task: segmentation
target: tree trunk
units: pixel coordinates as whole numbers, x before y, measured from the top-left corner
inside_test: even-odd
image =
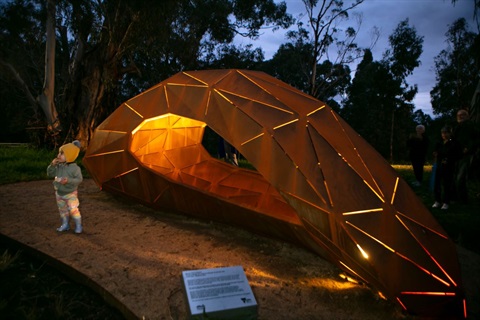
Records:
[[[393,109],[392,112],[391,128],[390,139],[390,162],[393,163],[393,146],[394,132],[395,114],[395,109]]]
[[[55,0],[48,0],[47,5],[47,17],[46,32],[47,36],[45,58],[45,76],[42,94],[37,97],[37,102],[45,114],[48,125],[48,130],[50,133],[57,134],[61,129],[61,128],[54,100],[55,78],[55,48],[56,44],[55,25],[55,16],[56,10],[55,5]]]
[[[480,122],[480,79],[477,84],[476,88],[471,101],[470,112],[470,118],[472,122],[479,124]]]

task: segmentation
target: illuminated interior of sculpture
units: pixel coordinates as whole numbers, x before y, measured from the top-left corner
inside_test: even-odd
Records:
[[[352,277],[369,284],[410,313],[429,316],[465,317],[465,303],[455,245],[410,188],[381,156],[327,105],[262,72],[242,70],[209,70],[179,73],[124,103],[96,129],[83,161],[91,176],[102,189],[127,196],[150,206],[244,227],[252,231],[284,239],[307,247],[335,264]],[[202,145],[202,138],[207,125],[240,152],[257,170],[242,169],[211,156]]]

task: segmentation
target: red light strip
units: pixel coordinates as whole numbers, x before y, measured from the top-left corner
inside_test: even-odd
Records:
[[[446,286],[450,286],[450,284],[446,281],[437,276],[414,261],[393,249],[382,242],[376,238],[366,232],[348,221],[345,223],[353,227],[362,233],[370,238],[383,246],[390,251],[396,254],[400,257],[409,262],[413,264],[418,268],[427,274],[431,276],[441,282]]]
[[[438,232],[439,231],[433,230],[433,229],[422,224],[415,220],[414,220],[410,217],[405,214],[398,211],[397,210],[397,214],[398,214],[403,217],[411,221],[425,229],[430,231],[430,232],[434,233],[440,237],[445,238],[443,239],[448,239],[448,236],[447,236],[443,234]]]
[[[401,306],[405,311],[407,310],[406,306],[403,304],[399,297],[396,297],[396,299]]]
[[[408,227],[401,218],[397,215],[395,215],[395,216],[404,227],[417,242],[428,255],[430,258],[444,274],[452,283],[456,288],[457,286],[456,282],[452,279],[452,278],[433,256],[432,256],[428,250],[422,243],[414,234]]]

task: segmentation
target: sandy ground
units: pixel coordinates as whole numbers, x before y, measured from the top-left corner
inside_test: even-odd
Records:
[[[31,248],[49,262],[79,281],[86,284],[103,295],[107,301],[123,312],[126,318],[165,319],[187,319],[188,308],[181,282],[181,271],[242,265],[258,305],[258,319],[417,319],[404,313],[393,303],[380,299],[375,292],[365,285],[346,282],[339,277],[340,270],[322,258],[304,249],[277,239],[266,238],[234,227],[154,210],[119,198],[102,191],[90,180],[85,180],[79,189],[84,228],[84,233],[78,236],[71,232],[60,234],[54,230],[60,224],[51,181],[39,181],[4,185],[0,186],[0,234]],[[469,319],[480,319],[480,256],[458,247],[469,308]]]

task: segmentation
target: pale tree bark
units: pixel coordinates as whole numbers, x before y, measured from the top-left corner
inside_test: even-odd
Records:
[[[55,5],[55,0],[48,0],[47,3],[46,48],[45,55],[45,74],[44,83],[42,91],[42,94],[37,97],[37,102],[45,114],[48,125],[49,132],[54,134],[59,132],[61,129],[56,108],[54,99],[55,79],[55,48],[56,44],[55,35],[55,16],[56,10]]]
[[[480,79],[477,85],[471,101],[470,112],[470,116],[472,121],[478,124],[480,123]]]
[[[324,55],[328,55],[328,49],[335,41],[336,24],[339,20],[348,16],[347,12],[361,4],[365,0],[356,0],[348,8],[342,9],[343,2],[336,0],[302,0],[306,8],[308,21],[313,33],[313,46],[310,82],[310,95],[317,96],[317,86],[316,82],[317,72],[317,66]],[[349,45],[355,40],[355,35],[348,38],[344,48],[344,52],[339,53],[340,61],[335,61],[340,64],[349,63],[353,61],[346,61],[346,54],[349,49]]]
[[[45,68],[44,83],[42,93],[35,98],[29,87],[15,67],[11,64],[0,59],[0,65],[2,65],[6,71],[10,73],[13,79],[24,93],[28,101],[32,106],[39,107],[45,115],[48,127],[48,132],[53,135],[57,135],[61,130],[60,122],[59,121],[54,99],[55,81],[55,46],[56,42],[55,37],[55,0],[48,0],[47,7],[48,14],[47,19],[45,63]]]

